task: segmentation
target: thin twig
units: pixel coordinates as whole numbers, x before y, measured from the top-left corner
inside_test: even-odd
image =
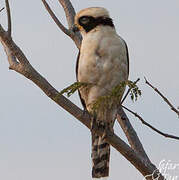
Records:
[[[159,94],[166,103],[170,106],[171,110],[175,112],[178,116],[179,118],[179,112],[170,102],[161,92],[150,83],[149,83],[145,77],[144,76],[146,84],[150,86],[153,90]]]
[[[7,15],[8,19],[7,17],[8,23],[8,31],[7,32],[10,37],[11,35],[11,13],[10,9],[9,2],[8,0],[5,0],[6,6]]]
[[[127,92],[121,102],[122,105],[123,103],[127,97],[130,92],[131,88],[129,88]],[[133,83],[135,84],[141,79],[139,78]]]
[[[72,32],[69,32],[71,31],[67,29],[59,20],[53,12],[50,7],[46,1],[47,0],[42,0],[43,3],[46,9],[56,24],[65,34],[71,37],[72,37]]]
[[[2,7],[4,8],[0,9],[0,12],[6,8]]]
[[[136,113],[124,106],[122,106],[122,107],[131,113],[139,119],[142,123],[150,128],[161,135],[167,138],[170,138],[179,140],[179,137],[164,133],[154,127],[145,121],[144,120],[143,118]]]

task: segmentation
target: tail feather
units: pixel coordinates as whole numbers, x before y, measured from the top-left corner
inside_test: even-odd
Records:
[[[102,137],[98,135],[93,131],[92,132],[92,155],[91,153],[93,165],[92,166],[92,178],[104,178],[109,176],[109,170],[110,152],[110,144],[108,144],[105,138],[105,130],[107,129],[111,131],[113,131],[113,127],[117,112],[117,108],[115,104],[114,106],[109,109],[108,108],[106,109],[103,107],[99,107],[102,109],[98,110],[98,112],[99,113],[95,114],[92,120],[92,126],[93,128],[93,123],[96,123],[99,127],[104,128],[104,133]]]
[[[92,160],[93,164],[92,169],[92,177],[94,178],[98,178],[105,177],[109,176],[109,169],[110,151],[110,146],[106,141],[105,139],[101,137],[94,133],[92,133]]]

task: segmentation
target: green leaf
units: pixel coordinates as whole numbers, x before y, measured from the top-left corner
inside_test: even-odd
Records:
[[[107,95],[98,97],[98,99],[94,102],[92,106],[92,109],[96,114],[99,109],[102,111],[102,109],[109,108],[109,109],[115,104],[120,104],[121,99],[126,86],[128,86],[130,95],[132,101],[137,101],[138,97],[142,95],[141,91],[136,84],[139,80],[138,78],[137,81],[134,82],[129,80],[121,82],[121,83],[116,86],[110,91],[109,91]],[[76,82],[61,91],[59,93],[55,98],[56,99],[58,99],[59,96],[63,94],[65,94],[69,97],[81,88],[89,88],[93,86],[94,86],[94,84],[82,82]]]
[[[79,88],[86,87],[92,84],[88,83],[80,82],[76,82],[66,88],[59,92],[57,96],[54,98],[56,99],[60,98],[58,97],[66,93],[68,97],[69,97],[76,92]]]

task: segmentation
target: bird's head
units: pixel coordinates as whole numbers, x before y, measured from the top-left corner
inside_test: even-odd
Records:
[[[100,7],[90,7],[92,8],[87,8],[80,11],[76,14],[74,22],[73,30],[74,32],[79,31],[83,34],[83,33],[87,33],[98,26],[102,25],[105,26],[109,26],[114,27],[112,20],[109,15],[108,11],[104,8]]]

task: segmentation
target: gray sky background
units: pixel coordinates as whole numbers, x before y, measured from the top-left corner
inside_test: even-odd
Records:
[[[91,163],[90,154],[91,144],[90,133],[83,125],[45,96],[42,91],[31,82],[15,72],[8,70],[8,63],[4,52],[2,46],[0,46],[0,80],[1,84],[0,103],[0,179],[5,180],[57,180],[62,179],[91,180]],[[163,131],[169,133],[179,136],[179,120],[176,116],[156,93],[146,85],[143,78],[144,76],[164,93],[171,101],[175,106],[179,106],[179,87],[178,83],[179,51],[179,19],[179,0],[152,0],[148,1],[144,0],[127,0],[123,1],[95,0],[84,1],[80,0],[72,0],[74,6],[77,12],[83,8],[94,6],[102,6],[108,9],[114,21],[117,31],[126,41],[128,45],[130,57],[130,80],[136,80],[139,76],[141,79],[139,85],[142,91],[142,96],[135,104],[128,98],[125,105],[142,115],[146,121]],[[76,57],[78,52],[73,42],[58,29],[45,10],[40,0],[22,1],[18,0],[14,1],[10,0],[13,20],[13,38],[17,44],[21,47],[31,63],[54,87],[60,90],[67,86],[75,81],[75,69]],[[138,134],[148,155],[157,167],[162,159],[174,163],[179,163],[179,141],[164,138],[143,125],[134,117],[129,114],[130,119]],[[126,179],[131,180],[142,180],[143,178],[137,170],[119,153],[112,149],[110,175],[109,180]],[[53,0],[51,4],[59,18],[66,24],[64,17],[64,13],[57,1]],[[121,138],[126,139],[117,123],[116,122],[115,130]],[[0,15],[0,22],[5,25],[6,21],[5,10]],[[78,105],[81,106],[77,94],[69,98]],[[170,172],[171,176],[179,175],[179,169]],[[4,7],[4,1],[0,0],[0,7]]]

